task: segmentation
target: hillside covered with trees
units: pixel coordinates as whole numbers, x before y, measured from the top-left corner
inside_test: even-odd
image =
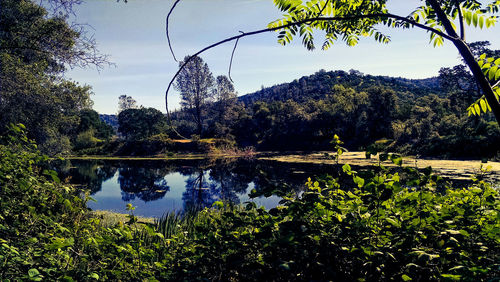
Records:
[[[216,137],[234,139],[240,147],[253,146],[259,150],[301,150],[305,151],[326,150],[330,148],[331,135],[337,134],[345,140],[347,147],[352,150],[362,150],[381,140],[386,149],[407,154],[469,158],[478,157],[495,157],[498,153],[498,142],[500,142],[500,132],[497,124],[492,116],[468,116],[466,108],[480,96],[471,76],[460,65],[453,68],[442,68],[439,77],[417,80],[366,75],[356,71],[321,71],[294,81],[262,89],[256,92],[238,97],[226,109],[225,114],[228,118],[222,121],[211,118],[221,113],[217,102],[207,103],[204,112],[207,118],[204,123],[203,137]],[[190,118],[189,109],[173,113],[174,124],[182,135],[189,136],[194,133],[195,126]]]

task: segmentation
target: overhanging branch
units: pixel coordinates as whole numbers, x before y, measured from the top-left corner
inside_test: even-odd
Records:
[[[176,6],[180,0],[176,0],[170,10],[167,16],[166,21],[166,35],[169,47],[172,55],[175,61],[178,62],[173,51],[169,34],[169,28],[168,30],[169,22],[169,18]]]
[[[341,21],[372,18],[391,18],[405,22],[409,24],[434,33],[442,37],[451,41],[459,40],[459,38],[453,37],[433,28],[426,26],[408,18],[388,13],[375,13],[377,14],[360,15],[341,17],[317,17],[301,20],[302,21],[293,22],[277,27],[267,28],[245,33],[228,38],[225,39],[210,45],[200,50],[191,56],[189,56],[179,68],[179,69],[172,78],[168,85],[165,95],[165,99],[167,115],[169,115],[167,99],[169,91],[180,72],[192,59],[208,50],[223,44],[234,40],[238,40],[241,38],[258,34],[275,31],[286,28],[316,21]],[[181,0],[177,0],[174,6],[178,2]]]

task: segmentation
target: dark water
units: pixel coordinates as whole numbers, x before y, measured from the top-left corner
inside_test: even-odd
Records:
[[[82,185],[81,189],[88,189],[92,198],[97,202],[88,201],[88,207],[95,210],[108,210],[122,213],[126,213],[125,207],[128,202],[136,207],[135,214],[150,217],[160,217],[167,211],[181,211],[195,208],[210,207],[216,201],[230,201],[237,204],[252,201],[269,209],[278,205],[281,195],[288,192],[294,192],[298,193],[303,190],[308,177],[315,178],[333,172],[334,167],[326,165],[304,164],[285,164],[277,162],[240,159],[218,159],[216,160],[205,160],[139,161],[135,160],[127,161],[84,161],[78,160],[66,161],[58,165],[58,171],[61,176],[68,179],[72,183]]]

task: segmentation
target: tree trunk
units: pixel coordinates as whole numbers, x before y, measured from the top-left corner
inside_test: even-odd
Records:
[[[486,98],[497,121],[500,125],[500,104],[496,97],[490,84],[486,77],[483,73],[480,66],[478,64],[469,48],[465,42],[461,40],[454,41],[454,43],[463,58],[473,74],[473,75]]]
[[[436,0],[427,0],[432,7],[440,21],[445,29],[447,34],[454,38],[453,43],[456,47],[478,83],[499,125],[500,125],[500,102],[498,101],[488,80],[482,71],[470,49],[463,39],[459,37],[448,18],[446,14]],[[460,9],[460,5],[456,8]]]

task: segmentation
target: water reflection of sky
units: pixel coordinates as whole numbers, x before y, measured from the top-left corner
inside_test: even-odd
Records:
[[[168,183],[171,189],[166,193],[164,197],[158,200],[150,201],[145,201],[138,198],[128,201],[122,199],[122,193],[118,180],[118,172],[110,179],[102,182],[102,189],[90,197],[97,201],[88,201],[88,207],[94,210],[107,210],[122,213],[127,213],[126,208],[126,203],[131,203],[136,209],[133,214],[148,217],[159,217],[166,212],[178,211],[182,211],[184,207],[183,194],[186,189],[185,184],[188,177],[176,172],[165,176],[165,179]],[[259,206],[263,206],[268,209],[277,206],[281,198],[277,196],[266,197],[262,196],[257,198],[252,199],[248,195],[253,188],[254,190],[254,184],[251,182],[245,192],[239,196],[240,203],[244,203],[250,201],[254,202]]]
[[[134,214],[149,217],[160,217],[167,212],[178,212],[212,206],[215,201],[224,200],[240,204],[250,201],[269,209],[278,205],[281,199],[278,195],[283,195],[290,192],[300,196],[307,178],[320,179],[326,174],[331,174],[338,170],[328,165],[300,164],[287,164],[275,162],[251,160],[229,160],[225,159],[212,160],[145,161],[100,161],[96,160],[86,161],[65,161],[55,168],[63,179],[69,179],[72,183],[81,185],[90,191],[91,196],[97,202],[89,201],[88,207],[95,210],[108,210],[121,213],[127,213],[126,208],[127,202],[136,207]],[[256,196],[267,195],[254,198],[249,196],[252,190]]]
[[[199,207],[211,206],[215,201],[225,199],[238,203],[253,202],[268,209],[277,206],[281,198],[277,196],[251,198],[249,194],[255,188],[262,189],[263,184],[257,185],[252,181],[251,170],[243,176],[241,171],[236,173],[232,170],[240,168],[234,166],[230,167],[224,166],[214,167],[210,169],[194,167],[189,169],[183,168],[177,171],[162,172],[158,172],[158,168],[145,168],[135,166],[129,167],[117,165],[118,169],[112,170],[113,174],[108,175],[108,179],[103,178],[100,187],[95,187],[91,196],[95,201],[88,201],[88,207],[94,210],[107,210],[122,213],[127,213],[125,204],[130,203],[136,207],[134,214],[149,217],[161,217],[165,212],[182,211],[195,205]],[[108,163],[99,165],[84,163],[80,163],[75,167],[81,166],[86,174],[91,174],[94,170],[98,175]],[[157,183],[163,183],[166,190],[154,190]],[[77,179],[95,179],[94,175],[78,176]],[[143,181],[141,173],[147,174],[150,179]],[[149,183],[154,188],[139,188]],[[149,193],[154,196],[144,197],[143,193]],[[130,171],[134,171],[135,175],[129,175]],[[160,192],[156,198],[155,192]],[[128,184],[128,188],[123,186]]]
[[[131,203],[136,209],[133,214],[149,217],[160,217],[166,212],[177,211],[181,211],[183,207],[182,195],[185,189],[185,181],[188,177],[176,172],[169,174],[164,177],[171,189],[161,199],[152,201],[145,201],[138,198],[128,201],[124,201],[122,198],[122,193],[125,193],[121,189],[118,180],[119,172],[116,172],[112,178],[107,180],[102,183],[102,189],[90,197],[95,198],[96,202],[91,201],[88,203],[88,207],[94,210],[107,210],[122,213],[127,213],[126,208],[126,203]]]

